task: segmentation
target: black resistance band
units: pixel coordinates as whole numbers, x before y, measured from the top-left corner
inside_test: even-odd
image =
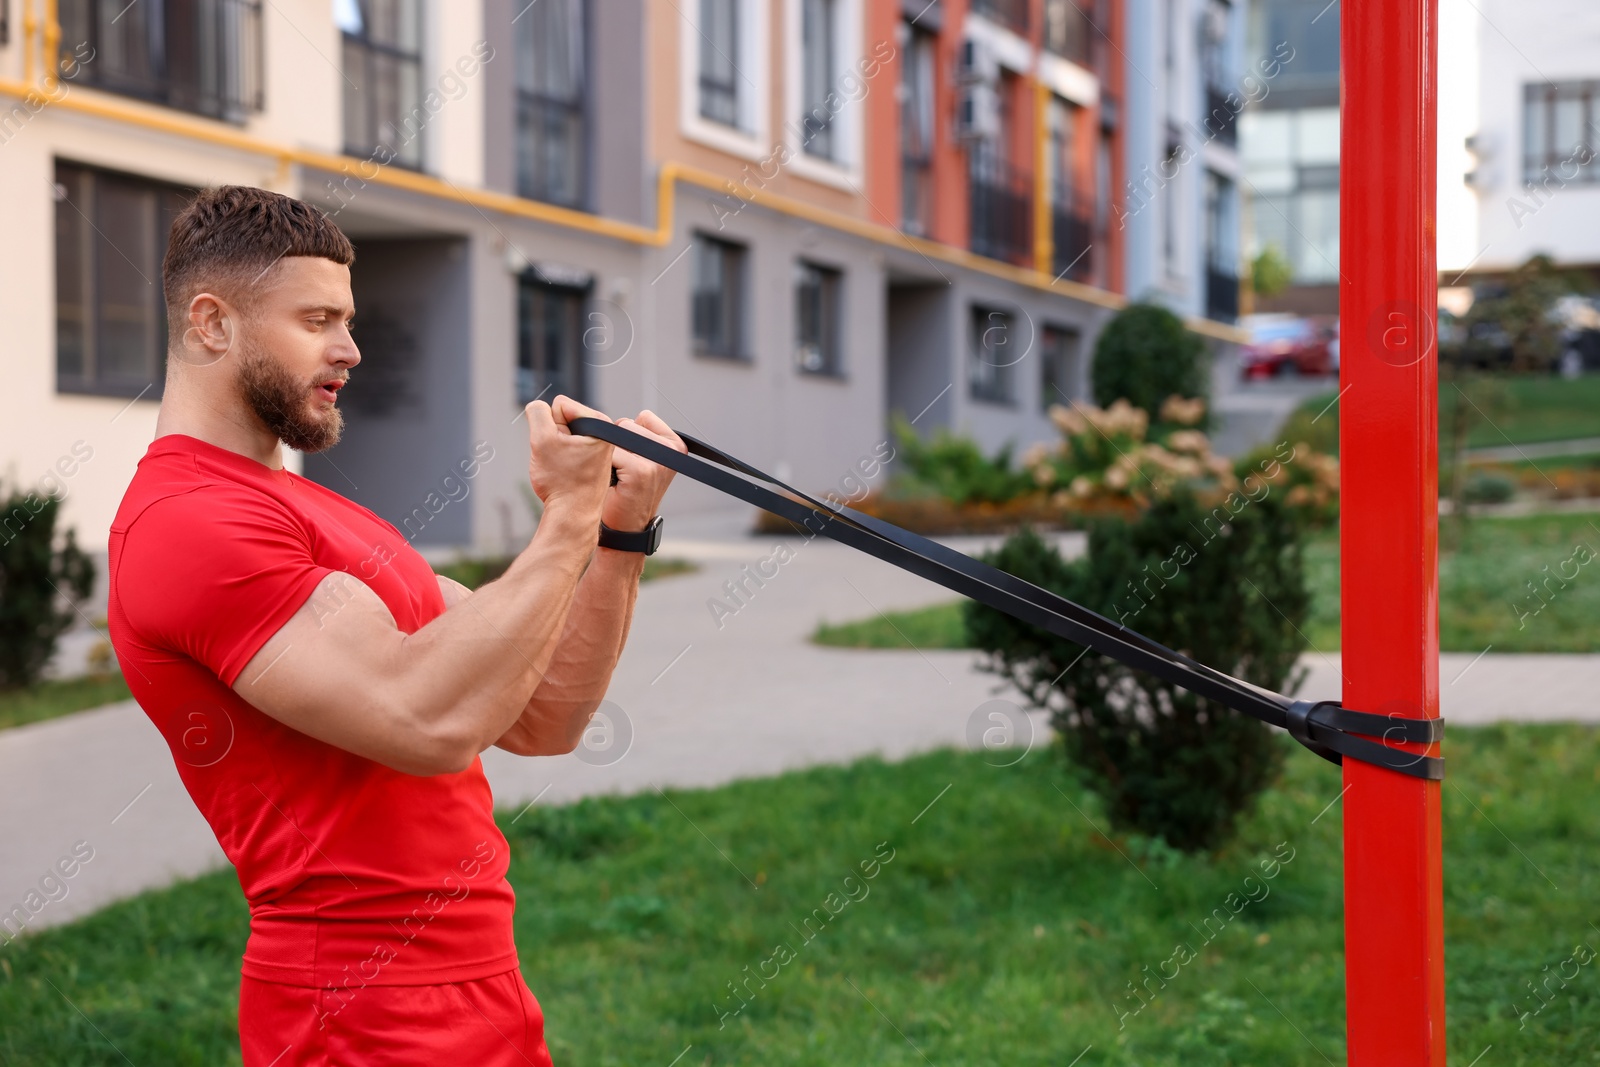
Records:
[[[1431,744],[1443,739],[1443,720],[1380,715],[1344,709],[1337,701],[1296,701],[1221,673],[1076,603],[938,543],[842,505],[824,503],[690,435],[677,432],[688,447],[687,454],[602,419],[580,416],[567,424],[572,433],[598,438],[765,510],[929,580],[1011,616],[1276,727],[1286,729],[1303,746],[1338,765],[1345,756],[1414,777],[1443,780],[1444,758],[1413,753],[1382,742],[1391,741]],[[782,490],[788,497],[738,475],[744,475]]]

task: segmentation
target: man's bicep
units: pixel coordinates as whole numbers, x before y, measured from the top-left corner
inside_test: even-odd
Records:
[[[368,586],[345,572],[330,572],[293,615],[253,655],[231,684],[236,693],[266,714],[292,728],[330,744],[392,766],[405,760],[391,688],[404,638],[385,604]]]

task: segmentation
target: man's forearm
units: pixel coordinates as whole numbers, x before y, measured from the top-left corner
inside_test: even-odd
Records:
[[[603,700],[630,627],[645,556],[641,554],[598,547],[578,586],[550,664],[517,723],[496,743],[522,754],[545,754],[568,751],[575,746],[586,723]]]
[[[585,516],[546,511],[533,539],[501,578],[484,586],[405,639],[403,691],[422,728],[459,741],[477,752],[487,747],[519,718],[529,696],[547,675],[571,612],[586,562],[594,552],[597,524]]]

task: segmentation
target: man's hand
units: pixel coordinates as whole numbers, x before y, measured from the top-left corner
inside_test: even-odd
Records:
[[[604,501],[601,516],[607,528],[629,532],[642,530],[655,515],[675,472],[619,447],[612,452],[611,463],[617,470],[617,484],[609,488]],[[686,454],[687,447],[680,437],[658,416],[647,409],[640,412],[636,419],[624,418],[616,421],[616,425],[657,441]]]
[[[607,416],[564,395],[558,395],[550,405],[536,399],[526,407],[530,438],[529,478],[531,486],[547,509],[569,509],[577,515],[599,514],[602,503],[609,495],[609,473],[612,462],[613,445],[597,438],[573,434],[567,426],[571,419],[584,415],[611,422]]]

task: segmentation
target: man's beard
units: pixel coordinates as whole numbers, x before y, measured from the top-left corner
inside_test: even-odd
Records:
[[[343,429],[343,415],[335,405],[323,405],[313,396],[320,383],[298,380],[263,349],[247,343],[242,351],[238,380],[245,401],[267,429],[292,449],[304,453],[320,452],[338,443]]]

